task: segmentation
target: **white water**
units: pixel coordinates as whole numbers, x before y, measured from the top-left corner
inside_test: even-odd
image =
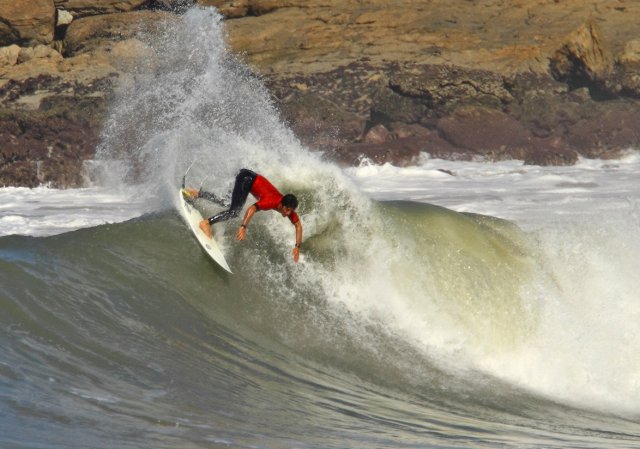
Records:
[[[637,416],[640,412],[640,361],[637,355],[640,345],[640,277],[636,274],[640,255],[640,153],[632,152],[618,161],[582,160],[572,167],[548,167],[524,166],[519,160],[492,164],[427,160],[420,167],[364,166],[347,170],[363,190],[375,198],[421,201],[442,205],[457,211],[481,213],[511,220],[529,232],[539,256],[540,272],[521,297],[539,310],[539,326],[526,344],[502,352],[477,350],[471,357],[479,369],[552,399],[582,407],[599,409]]]
[[[615,220],[627,221],[631,229],[640,225],[640,153],[632,152],[621,160],[610,161],[582,159],[577,165],[568,167],[548,167],[526,166],[520,161],[507,161],[495,163],[445,161],[425,158],[424,164],[414,167],[401,168],[386,164],[382,166],[368,165],[344,170],[362,191],[377,200],[408,200],[439,205],[460,212],[473,212],[511,220],[526,230],[550,227],[555,224]],[[57,190],[44,187],[33,189],[8,187],[0,189],[0,235],[21,235],[46,236],[106,223],[121,222],[152,211],[143,197],[137,194],[136,188],[112,188],[94,187],[79,189]],[[447,170],[456,176],[448,174],[440,170]]]
[[[102,224],[122,222],[137,217],[152,210],[147,208],[144,199],[138,196],[134,188],[107,189],[99,187],[78,189],[60,190],[41,187],[35,189],[8,187],[0,189],[0,236],[11,235],[22,235],[39,237],[58,234],[82,228],[97,226]]]
[[[631,218],[636,224],[640,223],[640,152],[631,152],[620,160],[597,160],[581,159],[575,166],[561,167],[527,166],[518,160],[495,163],[469,162],[456,162],[433,159],[424,161],[419,167],[399,168],[387,164],[383,166],[365,165],[347,170],[363,191],[380,200],[401,199],[436,204],[461,212],[471,212],[489,215],[514,221],[524,229],[536,228],[560,221],[574,221],[580,218],[586,219],[608,215]],[[446,174],[443,169],[455,175]]]

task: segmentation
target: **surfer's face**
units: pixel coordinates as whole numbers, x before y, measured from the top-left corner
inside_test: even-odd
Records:
[[[283,217],[288,217],[293,213],[294,209],[290,207],[287,207],[280,205],[279,210]]]

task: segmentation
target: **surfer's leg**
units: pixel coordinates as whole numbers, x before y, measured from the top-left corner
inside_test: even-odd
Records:
[[[198,190],[194,188],[186,188],[182,190],[185,198],[190,201],[194,201],[197,199],[202,198],[220,205],[224,207],[228,207],[230,203],[228,199],[218,197],[215,193],[204,191],[202,189]]]
[[[246,169],[242,169],[237,176],[231,198],[231,204],[229,209],[218,214],[208,219],[209,223],[211,224],[237,217],[242,209],[251,190],[251,188],[258,174]]]
[[[198,198],[202,198],[209,201],[213,202],[222,206],[225,207],[229,206],[230,202],[226,199],[218,197],[215,193],[200,190],[199,195],[198,193]]]

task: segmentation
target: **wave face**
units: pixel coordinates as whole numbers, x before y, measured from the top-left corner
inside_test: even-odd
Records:
[[[228,246],[229,261],[239,270],[228,276],[204,255],[178,215],[172,211],[50,237],[4,237],[0,239],[1,362],[0,367],[0,445],[7,447],[73,447],[80,441],[86,447],[395,447],[631,447],[639,436],[632,416],[575,404],[506,379],[500,371],[491,372],[489,363],[502,361],[504,370],[521,368],[559,387],[565,382],[554,369],[570,362],[547,359],[545,366],[534,361],[552,354],[540,344],[555,323],[543,305],[528,305],[522,292],[531,286],[536,263],[522,245],[520,232],[505,222],[412,203],[374,205],[371,215],[389,218],[385,226],[402,232],[404,238],[390,239],[387,253],[373,241],[358,255],[333,242],[342,229],[329,229],[310,238],[304,264],[289,263],[280,243],[269,238],[270,223],[256,225],[252,244]],[[562,320],[569,336],[576,320]],[[599,374],[593,368],[573,374]],[[554,350],[574,341],[566,337]]]
[[[409,202],[376,202],[363,195],[341,171],[306,151],[281,121],[263,86],[226,51],[219,16],[211,10],[194,9],[147,42],[156,52],[148,62],[154,71],[122,92],[106,125],[100,155],[105,162],[104,185],[136,185],[136,195],[155,205],[153,211],[133,220],[39,238],[8,236],[0,238],[0,445],[10,447],[169,447],[299,447],[322,448],[369,447],[632,447],[638,440],[638,332],[637,279],[632,268],[640,252],[636,222],[587,224],[525,233],[507,221]],[[277,214],[261,213],[252,221],[247,241],[233,242],[234,223],[215,228],[235,275],[227,275],[204,255],[173,207],[174,192],[189,165],[191,182],[226,193],[238,168],[248,167],[265,174],[280,188],[298,194],[305,235],[301,264],[291,261],[294,229]]]

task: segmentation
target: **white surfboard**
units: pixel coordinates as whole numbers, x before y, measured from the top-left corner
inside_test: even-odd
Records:
[[[188,224],[191,230],[206,253],[218,264],[231,274],[232,272],[225,259],[224,256],[217,243],[214,238],[210,238],[199,228],[199,224],[203,219],[203,218],[199,211],[191,204],[185,200],[181,189],[179,189],[178,193],[180,208],[183,217]]]

